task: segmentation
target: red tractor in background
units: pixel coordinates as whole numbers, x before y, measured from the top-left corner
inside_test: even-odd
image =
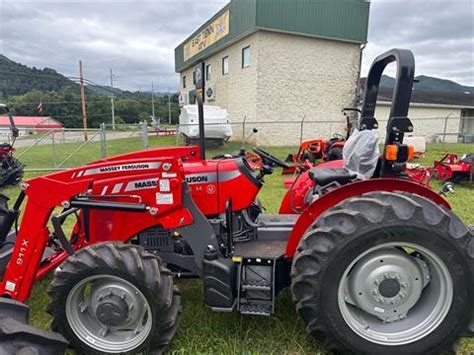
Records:
[[[346,119],[345,136],[338,133],[334,134],[333,137],[328,140],[322,139],[315,139],[302,142],[296,155],[294,154],[289,154],[285,161],[294,164],[288,168],[282,168],[282,174],[293,174],[299,166],[307,161],[311,164],[314,165],[320,162],[338,160],[342,160],[342,153],[345,141],[349,138],[353,128],[353,120],[349,115],[350,112],[355,112],[359,114],[362,112],[356,108],[343,108],[341,112],[342,112]]]
[[[167,348],[177,329],[181,295],[172,281],[174,277],[193,276],[203,278],[204,304],[215,311],[267,316],[275,312],[275,299],[281,291],[289,287],[298,312],[310,334],[320,339],[327,349],[360,354],[423,354],[450,351],[459,337],[467,332],[474,317],[474,241],[472,232],[451,210],[448,202],[432,190],[401,175],[410,150],[403,142],[404,134],[413,131],[413,125],[407,116],[414,76],[414,59],[411,51],[394,49],[376,58],[369,73],[363,108],[358,129],[372,138],[378,123],[373,116],[382,71],[390,62],[397,62],[398,71],[383,153],[370,178],[361,179],[357,172],[343,168],[320,168],[307,170],[305,181],[313,187],[311,200],[302,211],[291,211],[292,198],[305,198],[289,191],[283,202],[291,210],[275,215],[266,214],[255,200],[268,175],[277,167],[288,167],[287,163],[260,149],[240,157],[204,160],[204,131],[202,105],[204,62],[197,68],[201,147],[185,147],[148,150],[109,158],[84,166],[32,179],[22,184],[22,192],[11,209],[7,207],[7,197],[0,194],[0,264],[3,276],[0,286],[0,353],[12,354],[29,351],[39,354],[61,354],[68,343],[80,352],[90,354],[136,353],[150,350],[159,354]],[[55,269],[49,289],[53,334],[27,325],[28,308],[25,303],[35,282]],[[72,230],[66,234],[65,227],[70,218],[75,221]],[[22,209],[22,223],[13,231]]]

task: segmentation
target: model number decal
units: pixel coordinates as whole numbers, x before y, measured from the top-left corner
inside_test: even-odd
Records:
[[[18,255],[16,260],[16,264],[19,265],[23,265],[24,263],[24,257],[26,252],[27,252],[29,241],[25,239],[23,240],[22,240]]]

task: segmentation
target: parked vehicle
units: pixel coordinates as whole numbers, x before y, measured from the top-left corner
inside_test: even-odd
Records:
[[[315,194],[301,213],[266,214],[256,201],[266,177],[277,167],[288,167],[287,163],[256,147],[251,155],[207,160],[200,156],[202,146],[154,149],[104,159],[91,164],[31,179],[22,186],[22,193],[12,208],[8,210],[5,197],[1,195],[0,264],[5,266],[0,287],[0,352],[11,353],[35,349],[40,354],[60,354],[68,342],[81,353],[135,353],[152,349],[157,353],[164,352],[177,330],[181,297],[173,280],[178,275],[202,277],[204,304],[214,311],[266,316],[275,313],[275,298],[284,289],[290,287],[297,311],[310,334],[321,340],[326,348],[344,353],[371,354],[436,354],[452,350],[459,337],[466,332],[474,314],[474,275],[473,232],[458,218],[444,198],[429,188],[406,178],[402,173],[410,148],[403,143],[404,135],[414,129],[407,115],[414,76],[414,59],[411,51],[394,49],[376,58],[369,73],[359,129],[352,142],[356,152],[376,157],[376,164],[369,166],[348,161],[345,168],[317,168],[308,170],[307,175]],[[380,79],[385,67],[395,60],[399,67],[382,157],[367,142],[376,138],[374,111]],[[27,325],[27,301],[34,282],[55,269],[49,290],[53,330],[62,334],[44,332]],[[11,230],[27,197],[19,232]],[[68,218],[77,218],[69,236],[62,227]],[[292,207],[289,196],[281,203]],[[52,215],[57,207],[63,207],[62,213]],[[304,199],[296,189],[294,197]]]
[[[233,132],[229,119],[228,111],[217,106],[203,105],[205,121],[205,133],[206,141],[223,145],[232,137]],[[197,144],[199,140],[199,131],[198,112],[197,105],[186,105],[181,108],[181,113],[179,117],[179,131],[183,137],[186,145]]]

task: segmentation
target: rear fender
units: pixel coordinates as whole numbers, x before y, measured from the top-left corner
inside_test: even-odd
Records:
[[[422,196],[431,200],[435,203],[451,209],[449,203],[442,197],[429,188],[418,183],[407,180],[392,178],[381,178],[359,181],[342,186],[327,193],[315,201],[305,209],[298,219],[288,240],[286,251],[286,257],[291,258],[294,256],[300,240],[310,226],[322,213],[346,199],[352,197],[357,196],[374,191],[388,191],[386,192],[399,191],[408,192]]]

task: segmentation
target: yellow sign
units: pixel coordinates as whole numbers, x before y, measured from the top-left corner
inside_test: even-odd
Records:
[[[184,45],[184,61],[186,61],[229,34],[229,11],[226,11],[220,16],[207,26],[198,34]]]

